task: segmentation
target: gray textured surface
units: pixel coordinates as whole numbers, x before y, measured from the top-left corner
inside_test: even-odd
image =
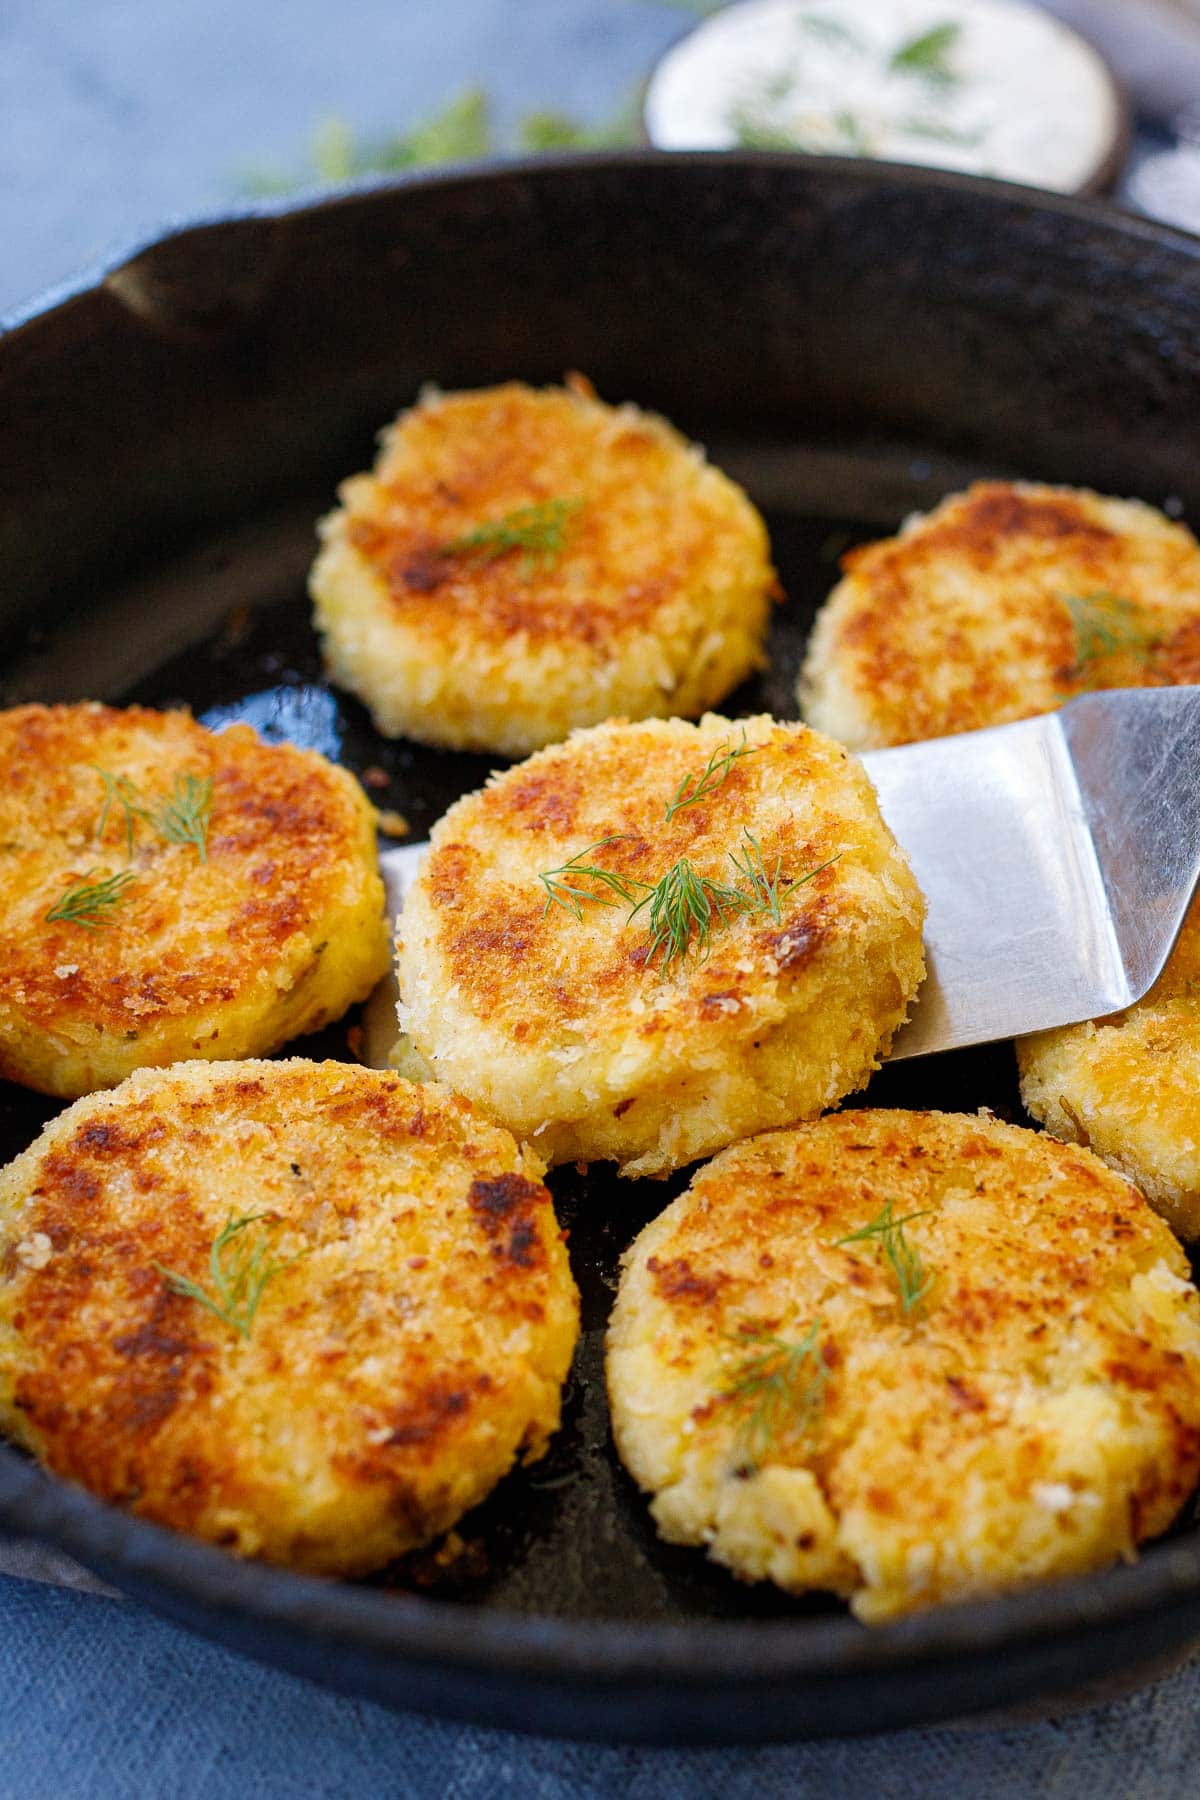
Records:
[[[3,0],[0,17],[0,313],[171,220],[223,207],[239,197],[241,175],[260,166],[297,167],[316,121],[329,114],[344,117],[367,135],[407,126],[472,82],[487,86],[503,129],[522,107],[555,106],[595,118],[609,113],[688,19],[687,13],[643,0],[353,0],[334,6],[323,0],[205,0]]]

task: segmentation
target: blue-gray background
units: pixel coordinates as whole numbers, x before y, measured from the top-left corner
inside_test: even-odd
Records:
[[[243,1662],[113,1599],[0,1576],[0,1795],[25,1800],[121,1797],[368,1795],[572,1797],[617,1794],[636,1800],[714,1793],[731,1800],[787,1795],[956,1796],[1089,1795],[1090,1800],[1150,1800],[1200,1792],[1200,1664],[1184,1670],[1130,1699],[1078,1718],[1003,1731],[932,1731],[882,1739],[730,1752],[635,1751],[528,1740],[394,1716]],[[335,115],[366,136],[404,129],[474,83],[487,88],[499,139],[509,139],[524,109],[554,106],[589,120],[608,119],[689,17],[661,0],[289,0],[0,0],[0,313],[18,310],[32,296],[174,220],[236,202],[252,172],[304,172],[314,127]]]

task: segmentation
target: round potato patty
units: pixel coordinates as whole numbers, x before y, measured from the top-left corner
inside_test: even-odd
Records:
[[[886,1050],[923,976],[923,902],[906,860],[884,824],[865,773],[841,747],[803,727],[762,717],[735,722],[712,715],[699,722],[610,722],[542,752],[456,804],[439,824],[400,921],[398,955],[401,1025],[427,1069],[481,1106],[550,1161],[615,1159],[630,1175],[661,1175],[752,1131],[814,1115],[863,1083]]]
[[[986,1117],[855,1110],[737,1145],[712,1161],[628,1250],[609,1332],[608,1381],[616,1445],[669,1541],[706,1545],[710,1556],[749,1580],[769,1579],[792,1592],[831,1588],[867,1623],[1105,1565],[1169,1524],[1200,1473],[1200,1303],[1179,1245],[1137,1192],[1087,1151]]]
[[[577,1296],[540,1167],[459,1098],[370,1070],[296,1061],[192,1064],[134,1074],[120,1089],[76,1102],[0,1175],[0,1424],[53,1470],[144,1517],[250,1555],[320,1573],[361,1574],[432,1538],[485,1496],[520,1454],[537,1457],[554,1429],[577,1330]]]
[[[1170,684],[1200,680],[1200,548],[1188,529],[1139,501],[1105,498],[1084,489],[984,481],[907,521],[898,536],[852,550],[843,560],[845,575],[818,616],[797,692],[808,722],[859,751],[991,726],[1042,713],[1088,689]]]
[[[1200,1238],[1200,902],[1194,902],[1162,976],[1147,996],[1123,1012],[1084,1024],[1043,1032],[1017,1042],[1022,1099],[1028,1111],[1059,1138],[1085,1143],[1105,1161],[1128,1176],[1182,1238]]]
[[[219,1058],[265,1053],[338,1017],[387,971],[388,947],[371,806],[352,776],[311,752],[264,744],[245,725],[210,733],[186,714],[84,704],[50,707],[31,705],[0,713],[0,1075],[65,1099],[117,1083],[135,1068],[194,1057]]]
[[[568,388],[536,390],[515,382],[475,392],[426,395],[385,434],[376,469],[342,485],[342,507],[321,524],[323,546],[310,577],[316,618],[332,678],[363,698],[381,732],[452,748],[482,749],[517,757],[611,716],[697,715],[762,665],[767,616],[777,589],[764,523],[743,492],[662,419],[630,405],[609,407],[578,377]]]

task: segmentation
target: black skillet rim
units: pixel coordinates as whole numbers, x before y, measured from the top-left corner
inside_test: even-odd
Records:
[[[330,1582],[239,1559],[113,1508],[41,1469],[14,1448],[0,1443],[0,1521],[11,1531],[57,1546],[140,1593],[145,1583],[220,1615],[319,1634],[327,1649],[340,1644],[465,1676],[478,1672],[568,1685],[650,1683],[707,1692],[725,1679],[741,1688],[813,1677],[912,1673],[940,1664],[1085,1637],[1155,1617],[1177,1644],[1200,1631],[1200,1528],[1149,1547],[1137,1562],[972,1605],[944,1607],[882,1628],[864,1629],[848,1615],[784,1621],[703,1620],[678,1624],[560,1619]],[[561,182],[580,166],[614,172],[650,167],[761,169],[790,164],[830,181],[962,192],[1048,214],[1082,219],[1108,232],[1175,248],[1190,260],[1200,259],[1200,238],[1090,197],[1066,196],[946,171],[785,152],[669,152],[633,150],[525,158],[359,181],[338,192],[259,202],[193,219],[131,246],[9,315],[0,329],[0,344],[101,286],[109,276],[152,249],[229,224],[349,207],[380,192],[499,185],[514,179]]]

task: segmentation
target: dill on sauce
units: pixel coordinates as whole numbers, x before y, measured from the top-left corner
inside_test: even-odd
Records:
[[[209,1274],[213,1292],[209,1293],[197,1283],[157,1262],[153,1263],[173,1293],[192,1300],[207,1309],[244,1339],[249,1338],[262,1295],[271,1280],[301,1259],[307,1252],[280,1261],[268,1260],[271,1234],[283,1221],[270,1213],[232,1216],[213,1241],[209,1257]],[[252,1226],[263,1225],[256,1242],[242,1237]]]
[[[836,48],[853,49],[857,50],[864,47],[862,36],[842,21],[828,15],[816,12],[809,12],[800,15],[797,22],[802,33]]]
[[[921,32],[898,46],[890,58],[889,67],[893,72],[913,75],[943,87],[956,84],[960,78],[949,60],[961,37],[962,27],[957,22],[947,21]]]

